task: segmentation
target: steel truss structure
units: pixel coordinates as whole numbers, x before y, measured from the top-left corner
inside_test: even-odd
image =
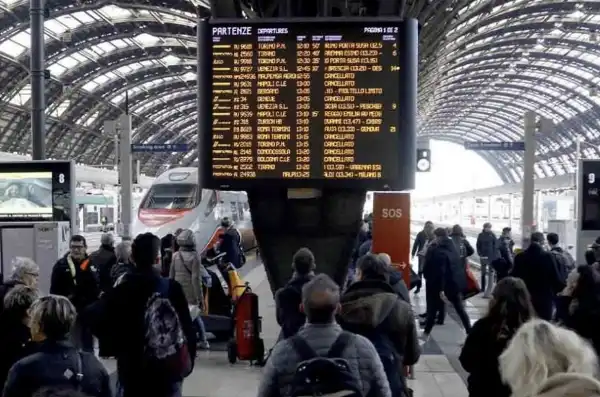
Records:
[[[195,151],[196,117],[196,43],[195,24],[199,16],[216,16],[245,18],[287,16],[398,15],[417,18],[420,23],[420,64],[419,135],[461,144],[466,140],[522,140],[523,112],[532,110],[554,122],[553,131],[539,138],[536,172],[539,178],[557,176],[573,172],[575,161],[575,140],[580,137],[588,142],[583,151],[584,157],[599,158],[600,132],[600,4],[597,0],[301,0],[126,0],[120,1],[76,0],[50,0],[46,2],[48,16],[45,23],[46,63],[52,77],[46,84],[46,132],[47,158],[75,158],[78,162],[97,165],[113,162],[115,138],[103,133],[103,122],[117,118],[128,107],[133,117],[133,143],[191,142],[192,152],[145,155],[141,157],[143,174],[153,175],[167,164],[195,165],[199,154]],[[0,151],[26,153],[30,151],[29,3],[21,0],[0,0]],[[485,152],[481,154],[491,163],[506,183],[519,182],[522,174],[522,155],[517,152]]]

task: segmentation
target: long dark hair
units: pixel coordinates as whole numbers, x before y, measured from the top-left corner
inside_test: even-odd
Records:
[[[600,310],[600,273],[592,267],[587,265],[581,265],[576,269],[579,274],[576,286],[572,294],[572,296],[577,303],[577,309],[587,312],[594,311],[596,312]]]
[[[529,292],[525,284],[521,279],[512,277],[506,277],[499,282],[494,289],[487,316],[492,322],[492,329],[497,339],[510,339],[522,325],[530,319],[535,316]]]

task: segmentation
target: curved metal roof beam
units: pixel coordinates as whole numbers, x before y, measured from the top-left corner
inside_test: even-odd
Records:
[[[130,112],[131,113],[139,117],[139,109],[145,109],[151,103],[161,102],[164,95],[177,95],[182,91],[189,91],[189,84],[182,81],[176,81],[169,85],[162,85],[155,87],[153,87],[145,91],[140,91],[134,92],[129,94]],[[105,120],[114,120],[123,110],[118,106],[98,108],[98,118]],[[101,131],[102,127],[98,119],[91,127],[100,129]],[[143,126],[148,123],[147,119],[142,122]],[[136,132],[140,126],[135,126]]]
[[[536,92],[536,90],[532,88],[528,90],[525,89],[515,90],[513,86],[502,84],[495,86],[495,92],[491,93],[487,91],[480,92],[480,88],[471,92],[480,102],[484,100],[484,96],[492,97],[499,94],[510,92],[537,102],[543,105],[544,102],[535,98],[531,98],[530,92]],[[581,112],[573,111],[572,114],[561,114],[560,122],[564,127],[568,127],[575,132],[583,133],[586,129],[581,123],[586,120],[593,123],[593,118],[588,114],[582,114]],[[446,95],[437,102],[441,104],[432,109],[434,113],[430,116],[431,118],[436,112],[446,108],[447,102],[456,96],[458,92],[453,92]],[[564,128],[556,131],[556,134],[566,139],[572,139],[572,138],[568,131]],[[461,115],[457,113],[453,119],[460,119]],[[582,120],[574,119],[579,115]],[[466,83],[461,87],[469,87]],[[501,87],[505,87],[505,90],[497,89]],[[463,92],[468,91],[463,88],[460,89]],[[549,96],[539,96],[542,98],[546,98]],[[515,126],[514,130],[519,130],[519,128]]]
[[[511,169],[506,163],[505,156],[509,153],[501,152],[482,151],[475,153],[487,160],[487,162],[491,164],[503,181],[514,180],[513,176],[510,171]],[[461,145],[464,141],[464,136],[459,133],[445,133],[442,135],[436,135],[434,132],[423,136],[429,137],[430,139],[445,140]]]
[[[496,173],[504,183],[510,183],[516,181],[511,174],[509,168],[505,166],[502,162],[498,157],[498,153],[482,151],[483,152],[476,152],[475,154],[482,158],[489,164],[490,164]],[[432,140],[445,141],[450,142],[461,146],[463,141],[460,136],[456,135],[447,135],[439,137],[431,136],[426,136]]]
[[[130,109],[136,109],[130,112],[134,117],[132,121],[133,127],[141,120],[147,121],[149,119],[142,117],[142,113],[139,109],[141,105],[136,104],[136,106]],[[111,117],[103,118],[97,117],[94,123],[90,125],[94,125],[102,123],[103,124],[105,120],[111,120],[115,119],[118,114],[114,114],[115,117]],[[172,80],[170,81],[162,81],[159,85],[152,87],[156,92],[156,88],[159,88],[169,84]],[[111,139],[105,139],[105,147],[111,146]],[[169,96],[165,97],[162,97],[158,100],[162,101],[166,101]],[[83,135],[78,142],[78,144],[83,144]],[[136,140],[135,133],[132,137],[132,139],[135,143]],[[99,144],[98,147],[102,149],[102,144]],[[154,122],[153,120],[149,120],[150,124]],[[98,130],[102,129],[98,125]],[[90,144],[90,143],[86,143],[86,146]],[[92,139],[92,142],[95,140],[97,139]],[[146,109],[147,111],[152,109]]]
[[[108,107],[97,104],[93,107],[94,101],[82,101],[69,109],[69,113],[79,120],[83,120],[101,114],[104,109],[107,113],[122,112],[121,108],[124,102],[126,92],[130,95],[129,105],[129,109],[135,108],[137,110],[132,114],[138,114],[137,108],[139,103],[130,98],[141,91],[147,90],[156,86],[162,87],[164,92],[170,91],[169,87],[169,83],[178,83],[178,85],[189,85],[194,78],[184,66],[179,68],[173,68],[161,74],[157,73],[145,76],[141,75],[134,79],[129,80],[126,84],[117,85],[113,86],[110,95],[105,96],[106,102],[113,106]]]
[[[520,110],[521,110],[521,114],[520,118],[524,117],[522,116],[524,111],[521,107],[516,106],[514,102],[519,100],[519,96],[514,96],[506,99],[496,98],[498,97],[486,99],[490,102],[497,104],[499,108],[502,107],[515,107]],[[557,149],[553,149],[549,152],[544,154],[543,156],[551,156],[556,153]],[[559,145],[560,147],[564,147],[559,141],[555,145]],[[570,137],[570,142],[573,142],[574,137]],[[454,102],[459,104],[463,102],[454,100],[455,101]],[[554,139],[551,137],[545,137],[548,139]],[[533,109],[526,109],[529,110],[534,110],[535,106]],[[448,108],[452,110],[452,107]]]
[[[177,104],[177,107],[173,108],[164,108],[155,113],[153,119],[154,123],[150,124],[148,136],[151,137],[154,135],[155,131],[163,130],[163,125],[167,125],[177,118],[186,116],[183,113],[193,109],[197,104],[197,100],[192,100],[185,102]]]
[[[586,129],[582,125],[583,120],[579,121],[579,122],[570,117],[562,116],[561,125],[576,132],[584,131]],[[448,98],[442,98],[437,102],[441,104],[436,107],[434,111],[438,111],[445,108],[446,104],[454,98],[458,94],[454,92],[445,96]],[[564,138],[572,140],[573,138],[565,128],[559,129],[554,133]],[[593,117],[592,119],[588,114],[579,116],[583,119],[586,120],[590,123],[594,123]],[[543,106],[543,102],[539,101],[538,98],[531,98],[528,94],[528,99],[535,101]],[[489,96],[492,97],[504,92],[504,91],[495,90],[497,91]],[[479,88],[467,94],[480,94]],[[479,100],[483,100],[482,95],[476,95]],[[535,91],[535,89],[523,90],[524,91]],[[578,112],[574,112],[575,115],[582,114]],[[520,94],[515,97],[519,97],[524,94]],[[469,87],[466,84],[462,87]],[[489,101],[489,98],[484,99]],[[514,103],[518,104],[519,102]]]
[[[479,122],[485,122],[490,121],[491,124],[501,129],[505,129],[509,130],[510,134],[504,131],[499,131],[500,138],[504,138],[509,140],[520,139],[521,132],[514,123],[513,114],[509,114],[500,109],[496,112],[485,112],[485,108],[476,107],[468,110],[468,113],[461,117],[471,118]],[[437,108],[435,114],[428,119],[432,121],[438,118],[445,120],[446,118],[453,117],[462,111],[466,112],[466,108],[459,109],[455,108],[451,110],[444,108],[440,110]]]
[[[600,73],[600,66],[597,66],[590,62],[583,61],[577,58],[560,57],[558,54],[544,54],[544,57],[532,57],[537,61],[543,62],[551,60],[563,65],[568,64],[578,64],[582,70],[587,70],[591,73]],[[461,67],[466,71],[473,64],[477,63],[480,64],[482,60],[473,58],[456,65],[451,69]],[[488,55],[484,58],[492,62],[497,62],[499,66],[505,63],[512,63],[507,59],[496,57],[496,55],[503,55],[499,53],[497,54]],[[598,105],[585,96],[570,89],[570,90],[575,96],[580,97],[583,101],[588,103],[592,106],[598,107]],[[516,69],[526,71],[530,68],[536,68],[535,63],[530,65],[516,65]],[[558,74],[572,77],[570,72],[547,67]],[[546,80],[550,84],[557,84],[550,80]],[[545,67],[542,65],[537,65],[541,68]],[[504,74],[509,74],[508,69]],[[516,74],[516,71],[510,74]]]
[[[63,16],[77,17],[78,12],[84,13],[90,11],[100,11],[103,15],[99,15],[99,20],[105,19],[109,23],[118,21],[119,18],[111,19],[111,14],[117,14],[116,9],[148,12],[148,11],[160,14],[170,15],[175,18],[189,21],[190,24],[195,24],[197,19],[196,8],[190,8],[186,11],[182,11],[174,8],[155,6],[148,3],[144,4],[136,3],[125,3],[109,0],[102,0],[88,4],[78,4],[68,0],[58,0],[60,1],[48,4],[52,18],[49,20],[56,20]],[[24,31],[30,27],[29,4],[23,3],[12,8],[11,13],[18,15],[20,22],[16,24],[10,24],[13,20],[12,15],[5,13],[3,18],[0,18],[0,26],[6,24],[11,26],[10,28],[0,32],[0,37],[8,37],[18,33]],[[155,20],[151,14],[140,16],[139,21],[147,20],[148,21]],[[181,5],[185,5],[184,1]]]
[[[558,76],[563,80],[574,84],[585,85],[589,85],[590,81],[574,73],[567,70],[555,68],[551,66],[536,64],[528,64],[527,67],[520,67],[519,71],[526,72],[534,72],[542,74],[545,78],[539,78],[539,80],[564,89],[570,88],[563,83],[552,80],[550,78]],[[440,84],[441,87],[446,87],[451,83],[471,77],[476,78],[480,77],[497,78],[505,78],[510,73],[506,72],[499,73],[497,69],[499,65],[491,64],[477,65],[475,64],[457,71],[450,76],[447,76]],[[579,93],[576,94],[585,102],[592,102],[592,106],[599,106],[587,97]],[[441,88],[437,88],[430,90],[436,92]],[[504,73],[504,77],[500,76]]]
[[[471,118],[480,121],[484,121],[491,120],[496,125],[509,131],[501,133],[502,137],[513,140],[518,139],[521,132],[514,124],[514,117],[521,117],[516,115],[516,112],[508,112],[503,109],[497,109],[497,111],[493,111],[491,106],[478,106],[474,108],[469,108],[469,110],[464,117]],[[465,111],[465,107],[458,107],[450,108],[447,106],[440,110],[436,109],[435,114],[429,119],[441,118],[441,119],[453,117],[458,113]]]
[[[110,93],[118,91],[126,87],[131,84],[134,84],[154,78],[157,79],[164,77],[165,67],[162,65],[150,65],[151,67],[138,70],[125,76],[127,78],[115,79],[109,84],[102,85],[102,87],[90,92],[91,95],[105,98],[113,96]],[[78,103],[78,104],[81,111],[76,114],[77,108],[71,108],[71,117],[85,123],[95,114],[90,112],[89,107],[90,103],[84,100]],[[178,64],[169,67],[171,73],[185,73],[189,70],[187,64]],[[67,100],[71,99],[71,96],[64,99]]]
[[[460,26],[464,21],[459,22],[454,29],[449,30],[447,37],[447,46],[440,51],[440,55],[445,55],[481,37],[491,36],[496,37],[501,36],[507,33],[518,32],[525,30],[552,30],[557,20],[548,21],[548,18],[564,18],[571,12],[576,11],[575,2],[559,2],[535,3],[518,1],[513,3],[514,7],[510,11],[500,10],[493,15],[489,13],[469,26]],[[564,21],[569,27],[583,25],[576,21]],[[598,3],[590,2],[588,5],[598,7]],[[485,30],[486,26],[495,25],[492,29]],[[590,6],[589,11],[594,11]],[[584,3],[582,0],[577,3]]]
[[[169,91],[172,84],[181,82],[187,85],[194,84],[194,88],[195,86],[196,77],[189,71],[185,69],[180,69],[167,72],[162,75],[154,75],[142,80],[140,80],[126,84],[120,88],[116,89],[103,97],[118,107],[124,100],[125,93],[135,94],[146,89],[158,87],[162,87],[165,93]],[[87,112],[89,114],[96,114],[100,106],[96,106]],[[129,106],[131,107],[133,103],[130,96]]]
[[[127,66],[142,64],[147,61],[156,62],[152,67],[162,67],[168,70],[170,66],[175,66],[183,64],[187,66],[193,66],[197,57],[185,54],[177,54],[177,58],[180,58],[183,62],[169,64],[168,62],[164,61],[169,55],[167,54],[146,54],[137,58],[133,51],[130,56],[111,62],[107,65],[99,65],[94,72],[89,72],[84,76],[70,82],[72,85],[70,92],[84,90],[85,86],[92,81],[108,74],[108,73],[121,74],[121,77],[126,79],[127,74],[123,73],[119,73],[121,69]],[[63,100],[64,95],[55,100],[53,104],[60,104]],[[112,93],[99,91],[105,98]],[[139,69],[150,67],[149,64],[144,66],[139,66]],[[76,70],[73,74],[79,73]],[[93,94],[95,90],[90,92]]]
[[[442,73],[446,76],[451,77],[450,74],[457,69],[463,70],[467,68],[472,64],[479,66],[492,66],[501,67],[506,64],[513,64],[521,68],[525,69],[530,66],[529,62],[525,64],[522,63],[522,57],[523,53],[528,53],[527,57],[528,61],[532,60],[544,62],[548,60],[552,60],[564,65],[575,65],[580,69],[584,70],[592,74],[600,70],[600,66],[594,63],[569,54],[558,54],[549,52],[545,52],[523,48],[523,42],[520,48],[511,46],[510,48],[500,47],[503,42],[495,42],[485,46],[485,48],[479,49],[470,56],[461,56],[452,61],[447,63]],[[562,49],[566,51],[572,51],[577,47],[563,47]],[[588,46],[586,50],[591,49]],[[600,50],[598,54],[600,57]]]
[[[173,96],[169,98],[165,99],[165,101],[160,104],[158,109],[169,108],[175,108],[177,104],[185,101],[195,99],[196,93],[195,89],[190,91],[183,89],[177,92],[178,95]],[[110,146],[110,142],[105,142],[104,147],[100,147],[97,153],[100,158],[106,155],[105,153]],[[135,143],[141,143],[145,142],[148,138],[143,138],[139,135],[143,132],[138,130],[137,136],[132,139]],[[145,102],[148,103],[152,101],[150,100]]]
[[[435,125],[434,129],[439,129],[443,131],[450,131],[454,128],[459,128],[462,124],[456,124],[450,125],[447,120],[432,120],[432,124],[426,126],[421,129],[420,134],[422,135],[429,134],[431,128]],[[551,151],[549,147],[540,144],[540,150],[547,152]],[[554,147],[559,147],[559,142],[554,142]],[[546,137],[546,139],[554,141],[553,137]],[[438,127],[435,123],[441,123],[441,126]],[[510,102],[511,98],[507,98],[506,102]],[[472,128],[467,130],[472,131]],[[490,139],[485,139],[488,140]]]
[[[548,109],[547,113],[553,116],[551,118],[563,120],[567,120],[576,115],[581,113],[579,109],[563,100],[558,95],[553,95],[545,91],[534,85],[528,86],[522,86],[515,83],[519,80],[538,83],[537,80],[528,76],[519,75],[505,83],[495,85],[492,92],[491,89],[484,87],[480,84],[472,83],[466,83],[451,92],[444,92],[440,100],[442,107],[444,98],[450,98],[459,93],[470,91],[471,93],[480,94],[474,96],[479,99],[485,96],[492,96],[503,93],[510,92],[520,95],[529,100],[533,100],[537,103]],[[557,106],[559,103],[563,103],[564,107]],[[551,108],[556,107],[556,110]]]
[[[197,118],[183,118],[177,121],[179,131],[176,137],[169,138],[166,140],[173,142],[179,142],[188,143],[188,153],[160,153],[147,156],[147,163],[158,163],[161,165],[169,163],[173,164],[177,162],[176,159],[178,155],[184,156],[190,153],[190,151],[197,143],[196,139],[191,140],[178,138],[191,135],[197,131]],[[159,136],[160,132],[154,135],[155,136]],[[165,143],[162,138],[160,143]]]
[[[558,115],[560,119],[567,119],[568,115],[558,112],[554,108],[556,104],[546,103],[542,100],[545,99],[551,101],[557,98],[549,95],[536,87],[530,87],[526,90],[521,86],[513,84],[500,84],[496,85],[494,92],[488,95],[481,93],[482,87],[477,84],[473,84],[465,83],[461,88],[461,89],[447,94],[448,100],[459,93],[472,95],[474,100],[482,101],[487,97],[507,95],[515,97],[521,96],[523,98],[527,98],[527,103],[533,102],[547,114],[554,118],[553,116]],[[535,110],[530,106],[528,110]],[[525,93],[532,94],[525,96]],[[577,113],[576,108],[573,112]],[[439,107],[443,107],[443,104]]]
[[[125,87],[114,92],[110,100],[114,104],[120,107],[123,102],[126,92],[130,92],[129,99],[129,109],[132,114],[141,117],[146,113],[153,109],[145,109],[144,105],[157,99],[161,99],[159,96],[152,99],[140,102],[136,101],[134,97],[140,94],[140,91],[147,91],[151,90],[158,94],[166,95],[170,94],[174,83],[180,86],[184,85],[195,91],[195,77],[191,76],[188,72],[179,72],[177,73],[166,74],[159,78],[153,77]],[[104,119],[111,119],[117,116],[110,117],[107,115],[118,115],[121,111],[113,109],[108,109],[104,114]],[[102,107],[99,105],[92,109],[92,114]],[[98,119],[95,124],[101,122]],[[119,101],[115,102],[118,97]]]
[[[105,22],[87,25],[83,25],[71,32],[72,38],[68,44],[56,41],[52,42],[46,44],[47,63],[50,64],[57,62],[65,58],[82,52],[95,46],[107,43],[113,43],[120,40],[125,42],[130,49],[136,46],[144,46],[148,45],[144,41],[135,38],[144,35],[151,36],[163,40],[167,40],[171,39],[189,42],[191,46],[197,46],[196,38],[192,27],[170,23],[162,23],[156,20],[146,22],[142,32],[137,21],[133,21],[124,20],[108,26]],[[189,34],[183,34],[180,30],[189,30]],[[93,31],[103,30],[108,30],[98,34]],[[99,37],[89,38],[91,35]],[[56,49],[51,47],[55,44]]]

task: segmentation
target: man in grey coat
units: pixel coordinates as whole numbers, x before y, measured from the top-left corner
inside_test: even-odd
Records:
[[[320,274],[302,287],[302,308],[307,317],[307,322],[298,333],[318,355],[325,356],[342,331],[341,327],[335,322],[335,315],[340,307],[340,291],[338,286],[328,275]],[[352,335],[352,338],[344,350],[341,357],[348,362],[355,376],[359,381],[364,396],[383,397],[391,397],[389,385],[383,366],[375,348],[369,340],[359,335]],[[291,382],[300,359],[288,338],[280,342],[274,347],[270,357],[266,364],[257,397],[276,397],[289,395]]]

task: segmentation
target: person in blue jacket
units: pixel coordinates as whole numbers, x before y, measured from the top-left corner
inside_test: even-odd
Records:
[[[221,226],[224,230],[222,234],[219,237],[220,240],[219,245],[219,251],[226,254],[223,259],[224,263],[231,263],[237,270],[243,265],[241,245],[241,235],[229,218],[226,217],[221,220]]]

